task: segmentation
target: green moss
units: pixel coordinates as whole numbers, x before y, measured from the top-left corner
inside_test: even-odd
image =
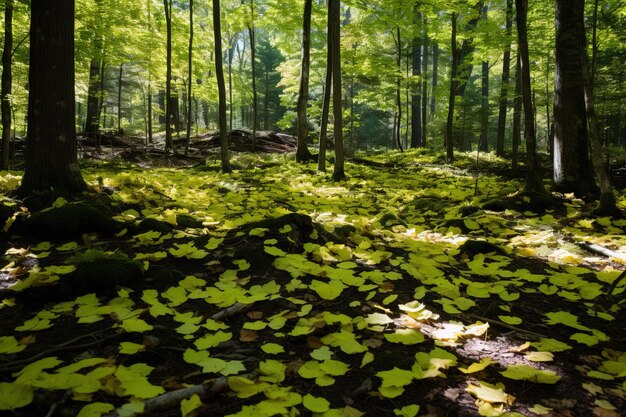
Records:
[[[67,204],[60,207],[43,210],[32,214],[23,224],[17,232],[48,239],[74,238],[86,233],[98,233],[104,235],[111,235],[116,233],[124,228],[124,224],[115,220],[107,213],[103,209],[87,203],[80,202]]]

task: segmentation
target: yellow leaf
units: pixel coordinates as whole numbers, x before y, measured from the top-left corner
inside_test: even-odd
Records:
[[[466,374],[469,374],[481,371],[483,370],[492,363],[493,363],[491,359],[487,357],[482,359],[477,363],[472,363],[469,367],[465,368],[459,368],[460,371]]]

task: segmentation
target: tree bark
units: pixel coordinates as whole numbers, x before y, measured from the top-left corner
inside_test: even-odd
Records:
[[[307,162],[312,159],[307,145],[308,135],[307,104],[308,104],[309,82],[310,53],[311,39],[311,22],[312,0],[304,0],[303,25],[301,61],[301,69],[299,91],[297,103],[297,139],[296,162]]]
[[[119,67],[118,80],[118,91],[117,126],[117,131],[119,135],[123,133],[121,126],[122,114],[122,92],[123,70],[123,63],[120,63]]]
[[[87,186],[82,177],[77,160],[77,151],[75,127],[74,56],[74,0],[31,0],[29,87],[28,120],[24,175],[18,193],[23,196],[28,196],[38,192],[56,195],[74,195],[85,191]]]
[[[0,170],[8,170],[10,159],[10,144],[12,124],[11,115],[12,74],[13,13],[13,0],[5,0],[4,17],[4,41],[2,57],[2,74],[0,94],[1,106],[2,134],[1,151]]]
[[[423,24],[424,26],[422,34],[423,44],[423,64],[421,89],[422,97],[421,95],[422,101],[421,117],[422,131],[421,135],[422,141],[422,147],[427,147],[427,124],[428,92],[427,72],[429,57],[429,40],[427,34],[427,25],[428,21],[424,17]]]
[[[422,130],[422,123],[421,104],[422,98],[420,90],[422,83],[422,67],[421,50],[423,41],[418,33],[417,24],[423,20],[417,2],[414,6],[414,33],[412,43],[412,75],[416,81],[412,89],[413,93],[411,97],[411,148],[423,147]],[[398,41],[400,44],[399,28],[398,30]]]
[[[402,72],[401,63],[402,54],[401,35],[401,31],[399,26],[396,27],[397,55],[397,68],[398,74],[396,78],[396,96],[397,116],[396,133],[395,131],[397,145],[401,152],[403,152],[402,140],[401,136],[402,114],[401,86],[401,76]]]
[[[436,92],[438,81],[438,65],[440,52],[438,43],[434,41],[433,48],[433,52],[432,75],[432,82],[430,106],[430,111],[431,119],[434,117],[436,108]]]
[[[226,106],[226,92],[223,68],[222,46],[221,33],[221,23],[220,0],[212,0],[213,10],[213,14],[215,62],[215,69],[218,87],[219,102],[218,104],[220,140],[221,148],[221,168],[223,173],[228,173],[232,172],[229,159],[227,129]]]
[[[191,137],[192,121],[192,104],[193,98],[192,94],[193,76],[193,50],[194,30],[193,7],[194,5],[193,0],[189,0],[189,25],[190,29],[188,51],[188,72],[187,95],[187,108],[185,144],[185,154],[188,154]]]
[[[93,137],[98,131],[100,126],[101,108],[100,103],[102,92],[100,89],[101,59],[93,57],[90,62],[88,87],[87,98],[87,111],[84,129],[84,133]]]
[[[165,151],[174,151],[174,148],[172,138],[172,120],[171,91],[172,69],[172,43],[171,0],[163,0],[166,24],[166,80],[165,103]]]
[[[511,158],[512,162],[512,170],[515,171],[518,169],[519,161],[519,148],[521,141],[521,130],[522,106],[522,90],[521,65],[520,56],[518,52],[516,62],[514,104],[512,136],[512,154]]]
[[[332,53],[331,49],[332,45],[329,39],[327,43],[326,66],[326,72],[323,97],[322,112],[320,126],[319,144],[318,163],[318,171],[323,172],[327,171],[326,170],[327,132],[331,93],[332,89]],[[327,26],[327,36],[330,37],[331,30],[330,25],[330,19],[328,19]]]
[[[256,151],[256,141],[257,123],[258,125],[257,117],[258,113],[257,108],[257,98],[256,75],[256,55],[255,32],[255,11],[254,0],[250,0],[251,16],[251,24],[248,25],[249,36],[250,40],[251,58],[251,72],[253,100],[252,109],[252,151]]]
[[[452,63],[450,77],[450,90],[449,95],[448,110],[445,139],[446,155],[448,163],[454,162],[453,124],[454,120],[454,110],[456,93],[458,86],[458,60],[457,37],[457,14],[453,11],[452,16],[451,47]]]
[[[543,183],[540,164],[536,152],[536,137],[534,119],[534,112],[531,91],[529,58],[527,32],[527,22],[528,0],[516,0],[516,19],[518,35],[518,42],[521,77],[522,98],[524,115],[524,136],[526,143],[527,157],[526,161],[527,165],[527,173],[525,181],[525,192],[538,193],[544,194],[546,192]]]
[[[508,92],[510,73],[511,49],[512,18],[513,12],[513,0],[507,0],[506,19],[506,24],[505,35],[507,39],[507,45],[504,52],[503,59],[503,64],[501,80],[501,88],[499,102],[498,122],[496,144],[496,154],[501,157],[504,156],[506,121],[508,97]]]
[[[593,170],[589,155],[589,148],[585,102],[583,68],[580,49],[584,42],[585,31],[584,26],[584,0],[556,0],[555,94],[554,118],[555,130],[554,153],[554,175],[555,189],[562,192],[574,192],[578,197],[593,196],[597,193]]]
[[[332,178],[336,181],[342,180],[345,176],[344,168],[343,129],[342,85],[341,66],[340,35],[340,0],[329,0],[328,2],[330,25],[331,32],[329,36],[331,51],[333,94],[334,137],[335,159],[334,168]]]
[[[489,66],[488,62],[484,61],[482,63],[482,76],[481,78],[482,82],[481,119],[481,129],[479,143],[480,151],[484,152],[488,152],[489,134]]]

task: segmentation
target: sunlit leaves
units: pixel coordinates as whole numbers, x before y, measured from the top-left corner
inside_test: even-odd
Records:
[[[378,391],[386,398],[394,398],[400,396],[404,391],[404,387],[410,384],[413,380],[414,376],[412,371],[405,370],[394,367],[393,369],[386,371],[381,371],[376,374],[382,381]]]
[[[460,371],[466,374],[469,374],[479,372],[483,370],[493,362],[489,357],[481,359],[478,363],[473,363],[466,368],[459,368]]]
[[[80,411],[77,417],[99,417],[106,413],[110,412],[115,408],[112,404],[99,402],[95,402],[84,406]]]
[[[141,399],[145,399],[154,397],[165,392],[163,387],[154,385],[149,382],[147,377],[154,368],[144,364],[139,363],[128,367],[121,365],[120,364],[115,372],[116,379],[118,379],[125,395],[129,395]]]
[[[540,370],[527,365],[509,365],[505,371],[499,372],[504,376],[510,379],[519,380],[526,380],[539,383],[554,384],[562,378],[553,371],[547,370]]]
[[[480,381],[476,381],[475,383],[469,383],[465,391],[467,391],[479,399],[488,403],[508,403],[513,399],[504,391],[503,387],[500,387]]]
[[[15,353],[23,351],[26,347],[26,345],[20,344],[14,336],[0,336],[0,354],[6,354]]]
[[[190,398],[182,400],[180,404],[181,416],[186,417],[190,415],[197,409],[203,405],[203,404],[198,395],[194,393]]]

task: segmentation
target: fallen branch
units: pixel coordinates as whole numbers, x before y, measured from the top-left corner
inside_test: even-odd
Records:
[[[253,304],[247,304],[237,303],[211,316],[211,319],[216,320],[221,320],[233,316],[250,308]]]
[[[626,255],[618,252],[613,251],[609,249],[599,245],[586,242],[578,242],[578,245],[582,248],[592,253],[610,258],[615,258],[626,261]]]
[[[188,399],[194,395],[198,395],[201,400],[206,400],[214,397],[221,393],[229,390],[228,377],[224,376],[209,382],[168,392],[154,398],[145,401],[143,414],[150,415],[157,412],[172,409],[179,406],[182,400]],[[122,410],[119,408],[111,412],[101,417],[119,417]],[[249,378],[254,378],[256,374],[248,374],[239,376]]]

